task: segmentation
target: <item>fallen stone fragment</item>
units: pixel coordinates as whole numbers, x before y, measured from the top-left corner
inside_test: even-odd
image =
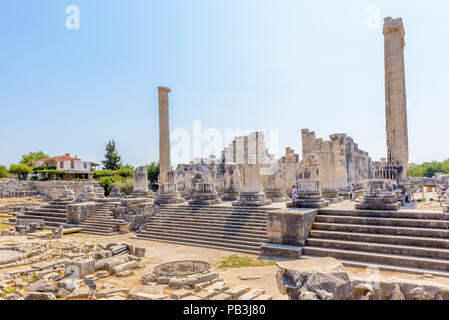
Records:
[[[238,277],[242,280],[253,280],[260,279],[264,277],[264,275],[256,275],[252,276],[240,276]]]
[[[287,294],[290,300],[343,300],[349,298],[353,293],[352,283],[342,264],[335,259],[330,258],[318,258],[298,260],[291,261],[277,262],[278,269],[276,277],[279,290],[283,294]]]
[[[180,290],[173,291],[171,294],[171,298],[177,300],[181,299],[192,294],[192,292],[188,290],[184,289],[178,289]]]
[[[265,290],[261,289],[253,289],[239,297],[239,300],[252,300],[265,293]]]
[[[124,293],[128,292],[129,289],[125,287],[121,287],[117,288],[114,288],[103,290],[99,292],[97,292],[96,297],[99,298],[106,297],[119,294],[120,293]]]
[[[55,286],[50,284],[45,281],[41,280],[38,281],[28,286],[28,291],[33,292],[55,292],[59,289]]]
[[[241,296],[246,293],[250,290],[250,287],[245,285],[240,285],[236,287],[231,289],[229,292],[229,293],[232,297],[232,299],[237,299]]]
[[[46,292],[27,292],[23,297],[24,300],[56,300],[56,296],[54,294]]]
[[[144,257],[145,253],[145,248],[137,247],[135,248],[134,249],[134,255],[137,257]]]
[[[262,294],[253,299],[254,300],[262,300],[266,301],[269,300],[273,300],[272,296],[266,294]]]
[[[117,277],[125,277],[129,276],[133,274],[133,271],[131,270],[125,270],[127,271],[123,271],[116,274]]]
[[[167,300],[168,298],[168,296],[163,294],[159,295],[143,293],[138,293],[133,296],[133,300]]]
[[[211,298],[211,300],[231,300],[232,298],[230,294],[224,293],[219,293],[219,294]]]
[[[218,291],[205,289],[206,290],[200,291],[201,292],[197,293],[197,296],[201,298],[202,300],[206,300],[210,299],[215,296],[219,294],[219,292]]]
[[[124,271],[136,269],[138,266],[137,262],[133,261],[129,261],[129,262],[124,263],[110,269],[110,274],[112,274],[112,275],[120,273]]]
[[[67,290],[63,288],[58,288],[58,290],[55,294],[57,298],[63,298],[67,297],[71,294],[70,291]]]
[[[88,298],[90,292],[89,288],[76,288],[68,297],[68,299],[84,299]]]
[[[98,271],[95,275],[97,276],[95,277],[102,278],[109,276],[109,272],[106,270],[100,270],[102,271]]]

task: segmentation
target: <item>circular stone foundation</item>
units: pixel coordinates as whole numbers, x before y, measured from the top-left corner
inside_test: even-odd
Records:
[[[207,272],[211,269],[209,263],[201,261],[196,261],[191,260],[187,261],[178,261],[166,263],[159,265],[154,268],[153,273],[158,277],[181,277],[203,273]]]

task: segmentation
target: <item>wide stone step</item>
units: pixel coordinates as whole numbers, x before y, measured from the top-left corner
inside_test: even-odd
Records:
[[[158,215],[169,217],[188,218],[190,217],[206,219],[230,219],[238,221],[245,221],[262,222],[266,222],[267,218],[266,216],[241,215],[215,214],[202,213],[198,213],[176,212],[177,213],[169,212],[158,212]]]
[[[66,208],[60,208],[62,209],[56,208],[40,207],[42,208],[36,209],[34,210],[39,211],[51,212],[58,213],[64,213],[66,212]]]
[[[376,225],[391,226],[402,227],[425,228],[436,228],[445,229],[449,228],[449,221],[435,220],[412,219],[400,218],[367,217],[345,216],[317,215],[315,220],[316,222],[331,223],[347,224],[370,225]]]
[[[217,206],[199,206],[191,205],[193,206],[182,205],[178,205],[180,206],[162,207],[162,209],[171,209],[178,208],[190,210],[199,210],[214,211],[219,212],[217,211],[234,212],[244,212],[265,213],[268,211],[275,210],[278,208],[267,208],[245,207]]]
[[[412,219],[435,220],[449,220],[449,214],[447,214],[436,212],[426,212],[404,211],[387,211],[365,210],[340,210],[324,208],[325,209],[319,209],[318,214],[320,215],[343,216],[371,217],[396,218]]]
[[[245,241],[262,243],[267,241],[267,236],[261,235],[257,235],[249,233],[242,232],[238,233],[234,232],[225,232],[217,230],[180,229],[174,228],[154,227],[148,226],[145,231],[149,233],[157,232],[175,235],[179,234],[195,236],[203,236],[209,238],[215,237],[216,238],[222,238],[240,240]]]
[[[81,224],[78,226],[86,230],[93,230],[104,231],[106,230],[110,232],[114,231],[114,228],[109,226],[106,226],[90,225]]]
[[[192,215],[196,214],[200,214],[220,216],[236,216],[249,217],[247,216],[258,217],[263,218],[267,216],[266,212],[258,212],[236,211],[217,211],[212,209],[208,210],[191,210],[179,208],[173,207],[175,208],[169,208],[161,209],[157,210],[162,213],[175,213],[173,214],[179,213],[192,214]]]
[[[232,231],[238,230],[252,232],[266,232],[266,228],[262,227],[256,227],[239,225],[231,224],[219,224],[211,222],[212,223],[202,222],[190,222],[187,224],[182,221],[168,221],[157,219],[148,223],[148,225],[154,226],[158,225],[159,226],[173,227],[184,228],[190,228],[212,230],[212,229],[219,230],[228,230]]]
[[[406,256],[391,254],[385,254],[362,251],[358,251],[335,249],[306,246],[303,250],[304,255],[322,257],[333,257],[337,259],[349,260],[392,265],[431,269],[447,271],[449,270],[449,261],[442,259],[435,259],[419,257]]]
[[[409,236],[422,237],[445,238],[449,239],[449,230],[443,229],[419,228],[396,227],[390,226],[377,226],[365,225],[345,224],[317,223],[313,223],[312,228],[315,230],[322,230],[333,231],[350,232],[361,233],[378,234],[401,235]]]
[[[449,249],[449,240],[445,239],[422,237],[401,236],[389,235],[374,234],[358,233],[340,232],[319,230],[311,230],[310,233],[309,238],[328,239],[348,241],[363,242],[368,242],[388,244],[406,245],[413,246],[417,246],[433,248],[438,248]]]
[[[17,217],[17,218],[32,219],[41,219],[45,221],[55,222],[66,223],[67,221],[66,217],[62,217],[46,216],[41,216],[24,214]]]
[[[24,211],[24,214],[30,215],[41,216],[45,216],[62,217],[66,217],[66,212],[62,213],[49,212],[45,211],[28,210],[29,211],[25,210],[27,211]]]
[[[266,221],[257,221],[259,222],[231,219],[213,219],[198,217],[191,217],[187,216],[179,217],[167,216],[163,215],[165,216],[160,216],[160,219],[166,221],[183,221],[187,223],[192,222],[207,222],[210,224],[224,224],[241,225],[259,227],[266,228]]]
[[[103,228],[113,229],[116,225],[112,224],[108,224],[104,223],[104,224],[97,223],[85,222],[84,221],[78,226],[85,226]]]
[[[248,246],[235,245],[224,242],[206,241],[191,239],[186,240],[170,238],[169,237],[153,235],[144,234],[140,233],[137,238],[142,239],[146,239],[154,241],[174,243],[186,245],[198,246],[230,251],[241,252],[260,255],[260,247]]]
[[[367,242],[359,242],[335,240],[309,238],[307,241],[307,246],[329,248],[348,250],[373,252],[378,253],[395,254],[400,255],[432,258],[445,259],[449,259],[449,250],[436,248],[427,248],[412,246],[408,246],[388,244],[383,244]]]
[[[92,230],[82,230],[81,233],[90,234],[106,236],[112,236],[117,234],[113,232],[107,232]]]
[[[120,219],[112,219],[114,218],[103,219],[94,217],[91,217],[87,218],[83,221],[100,222],[98,223],[105,222],[117,224],[127,223],[125,222],[127,221]]]
[[[241,240],[216,236],[203,236],[200,234],[195,234],[191,235],[180,232],[178,234],[174,234],[169,232],[158,232],[153,230],[151,231],[143,231],[141,234],[162,236],[171,239],[180,239],[184,241],[198,240],[205,241],[214,241],[219,243],[222,242],[229,244],[240,246],[251,246],[258,248],[265,242],[257,241]]]

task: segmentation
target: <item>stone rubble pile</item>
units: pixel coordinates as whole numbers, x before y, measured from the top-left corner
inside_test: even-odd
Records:
[[[276,263],[279,269],[277,273],[277,282],[280,292],[287,295],[290,300],[445,300],[449,299],[449,286],[430,281],[382,277],[375,279],[371,277],[354,277],[350,278],[348,274],[344,269],[342,264],[333,258],[315,258]],[[428,278],[434,276],[428,275],[422,276]]]

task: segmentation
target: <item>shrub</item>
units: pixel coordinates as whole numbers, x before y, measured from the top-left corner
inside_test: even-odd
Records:
[[[127,195],[132,195],[133,193],[133,182],[134,184],[133,178],[125,178],[127,179],[122,179],[118,180],[114,183],[114,187],[118,187],[119,188],[121,192],[125,193]]]
[[[123,178],[127,178],[135,176],[134,175],[134,168],[132,166],[128,165],[121,167],[118,171],[117,169],[117,174]]]
[[[105,196],[109,196],[111,192],[112,188],[117,181],[117,178],[115,177],[107,176],[100,177],[98,181],[100,185],[103,188],[105,192]]]

